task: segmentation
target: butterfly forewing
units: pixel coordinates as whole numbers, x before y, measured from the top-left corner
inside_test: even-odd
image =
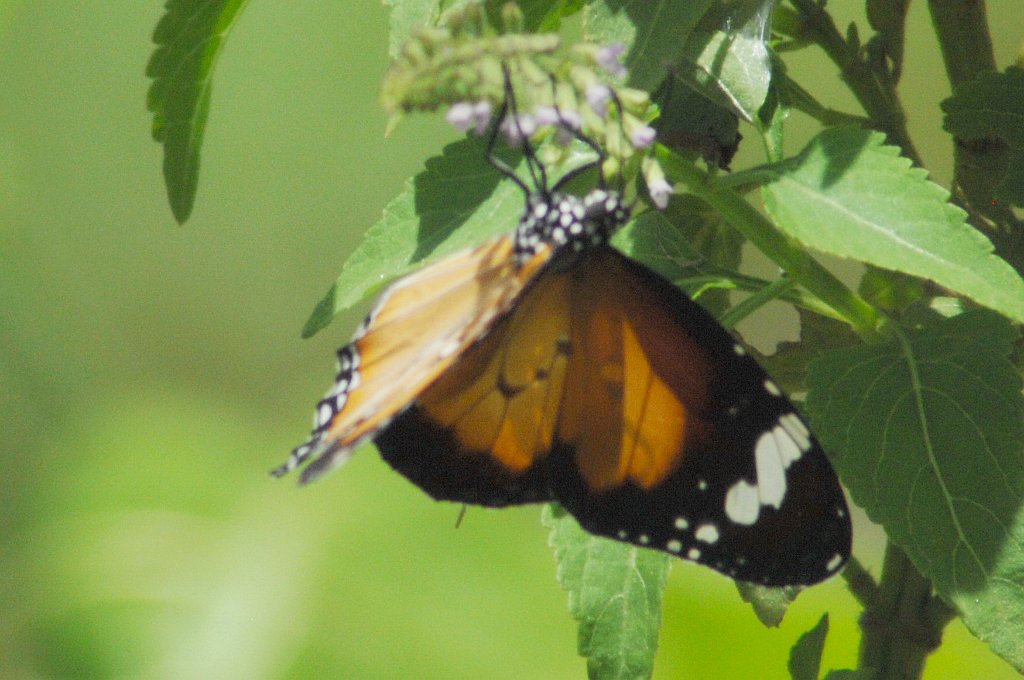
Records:
[[[281,471],[292,469],[311,456],[318,457],[303,472],[302,481],[308,481],[346,460],[352,449],[386,425],[392,417],[456,362],[464,350],[485,334],[491,323],[513,304],[543,258],[536,258],[532,265],[516,266],[511,236],[506,236],[474,249],[463,251],[399,280],[385,292],[357,332],[354,341],[339,351],[339,377],[333,388],[319,404],[312,439],[296,449]]]

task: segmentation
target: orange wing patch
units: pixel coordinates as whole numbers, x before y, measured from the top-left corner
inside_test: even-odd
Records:
[[[698,362],[680,365],[680,357],[702,357],[699,347],[653,302],[644,299],[643,290],[629,286],[629,273],[618,266],[618,254],[602,248],[586,255],[587,261],[573,268],[553,268],[541,274],[506,318],[495,324],[484,339],[468,349],[454,365],[420,396],[418,403],[429,418],[452,433],[460,455],[487,455],[510,472],[520,473],[550,453],[556,441],[573,448],[579,473],[591,490],[600,491],[617,487],[628,481],[644,489],[657,486],[677,469],[685,453],[685,441],[691,427],[701,427],[691,415],[699,410],[710,376],[709,367]]]
[[[663,310],[621,264],[622,256],[607,248],[595,251],[573,276],[573,360],[569,373],[566,401],[560,421],[559,438],[574,447],[579,472],[591,489],[605,490],[619,486],[628,480],[646,490],[665,481],[682,463],[687,440],[703,428],[699,416],[713,374],[699,346]]]
[[[466,352],[455,366],[423,394],[419,402],[430,418],[453,432],[462,454],[487,454],[511,472],[522,471],[551,450],[554,426],[560,406],[567,365],[568,317],[568,290],[566,277],[544,274],[525,294],[513,312],[492,328],[487,337]]]

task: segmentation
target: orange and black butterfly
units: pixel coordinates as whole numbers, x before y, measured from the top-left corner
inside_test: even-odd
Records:
[[[581,198],[547,186],[543,169],[526,144],[524,148],[535,186],[531,189],[493,156],[494,137],[509,108],[507,101],[494,122],[488,154],[494,164],[527,191],[526,206],[515,232],[438,262],[398,281],[386,291],[347,346],[341,348],[335,386],[318,404],[313,433],[274,474],[283,474],[312,459],[300,478],[306,483],[345,461],[358,446],[372,438],[385,461],[436,499],[493,507],[557,501],[589,532],[700,562],[737,579],[771,585],[816,583],[837,572],[849,557],[852,526],[836,474],[801,416],[760,366],[715,319],[668,280],[609,246],[610,235],[628,220],[630,211],[619,192],[599,187]]]

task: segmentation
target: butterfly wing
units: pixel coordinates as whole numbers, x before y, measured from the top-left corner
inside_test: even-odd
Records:
[[[550,265],[532,281],[515,306],[503,316],[412,404],[375,437],[384,459],[435,498],[495,506],[557,499],[590,532],[666,551],[708,565],[735,578],[775,585],[817,582],[837,571],[849,554],[850,530],[845,502],[833,470],[796,411],[757,364],[709,314],[663,278],[606,246],[580,254],[569,266]]]
[[[762,369],[706,311],[656,273],[609,248],[601,248],[574,270],[573,353],[568,372],[566,398],[547,475],[554,495],[590,532],[666,551],[703,563],[738,579],[773,585],[817,582],[835,573],[849,556],[851,532],[846,503],[837,478],[821,448],[791,404]]]
[[[545,272],[525,291],[515,308],[493,325],[488,334],[460,357],[460,361],[430,386],[410,408],[401,414],[374,439],[385,460],[435,498],[498,507],[518,503],[552,500],[540,461],[552,450],[554,431],[562,405],[569,350],[569,276]]]
[[[287,462],[274,473],[282,475],[311,458],[315,459],[303,472],[302,481],[307,482],[347,460],[354,448],[385,426],[425,388],[451,367],[468,347],[485,334],[493,321],[512,305],[545,258],[539,257],[518,268],[515,263],[513,237],[507,236],[473,249],[462,251],[397,281],[383,294],[350,343],[338,351],[339,367],[336,383],[318,405],[311,439],[295,449]]]

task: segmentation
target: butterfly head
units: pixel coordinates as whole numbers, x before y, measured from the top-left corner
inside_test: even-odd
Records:
[[[629,219],[630,209],[618,192],[600,188],[591,191],[583,197],[557,192],[533,192],[528,196],[526,207],[517,227],[515,238],[515,249],[517,258],[521,263],[547,248],[551,248],[561,253],[579,253],[591,248],[607,244],[613,234]]]

